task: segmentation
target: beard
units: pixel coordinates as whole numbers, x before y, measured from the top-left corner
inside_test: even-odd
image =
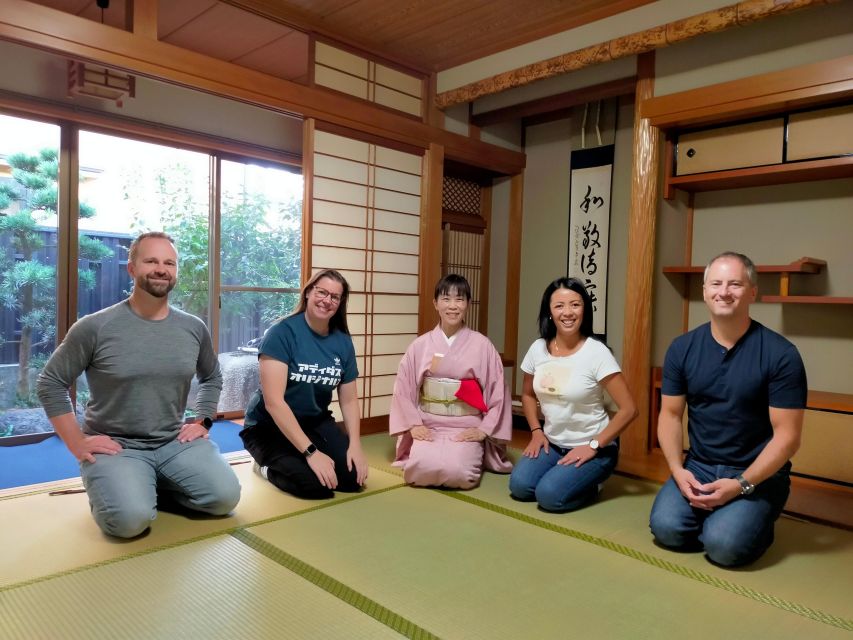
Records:
[[[159,298],[166,297],[173,290],[176,285],[176,280],[172,278],[169,279],[167,284],[161,281],[153,281],[148,276],[135,278],[135,286],[136,286],[153,296]]]

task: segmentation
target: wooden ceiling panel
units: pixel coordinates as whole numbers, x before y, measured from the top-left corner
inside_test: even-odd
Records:
[[[219,3],[215,0],[182,0],[178,3],[171,0],[159,0],[158,7],[158,38],[165,39]]]
[[[174,45],[227,61],[242,57],[254,50],[286,35],[291,31],[288,27],[256,15],[221,3],[217,4],[165,37],[160,39]]]
[[[222,0],[305,30],[326,36],[421,70],[438,71],[647,4],[654,0],[537,0],[533,3],[513,0],[351,0]]]
[[[306,80],[308,72],[309,44],[309,38],[307,34],[290,29],[286,35],[239,58],[232,60],[236,64],[257,70],[280,78],[302,82]]]

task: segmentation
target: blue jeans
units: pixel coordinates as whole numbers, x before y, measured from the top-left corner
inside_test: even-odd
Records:
[[[510,493],[513,498],[523,501],[536,501],[543,510],[560,513],[577,509],[593,501],[598,496],[598,485],[606,480],[614,471],[618,458],[618,445],[611,445],[601,448],[596,456],[579,467],[573,465],[558,465],[557,463],[569,450],[551,445],[548,454],[541,448],[538,457],[532,458],[522,456],[515,465],[510,476]]]
[[[656,541],[663,546],[680,551],[696,551],[704,549],[709,560],[718,565],[731,567],[748,564],[758,559],[773,543],[775,522],[781,513],[789,494],[790,483],[788,465],[757,486],[751,495],[737,497],[728,503],[711,511],[691,507],[672,478],[665,483],[655,499],[650,516],[650,527]],[[701,463],[688,456],[684,465],[700,483],[709,483],[722,478],[733,478],[746,468]]]
[[[135,537],[145,531],[156,517],[158,489],[179,504],[189,509],[219,516],[229,514],[239,501],[241,487],[234,472],[220,454],[217,444],[208,439],[200,438],[188,443],[181,443],[176,439],[155,449],[124,449],[116,455],[95,454],[96,463],[81,462],[81,475],[88,496],[93,517],[104,533],[121,538]]]

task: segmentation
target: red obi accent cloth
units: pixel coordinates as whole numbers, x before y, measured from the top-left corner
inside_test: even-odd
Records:
[[[489,412],[486,405],[479,385],[475,379],[462,379],[460,383],[459,389],[455,392],[455,396],[467,404],[485,413]]]

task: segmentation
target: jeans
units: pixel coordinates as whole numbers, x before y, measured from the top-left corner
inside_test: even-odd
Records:
[[[241,430],[240,435],[247,450],[261,467],[267,467],[267,479],[278,488],[301,498],[314,499],[325,499],[333,497],[334,491],[323,486],[310,466],[302,451],[297,450],[274,423],[260,423]],[[350,471],[347,467],[348,435],[339,428],[329,413],[313,418],[296,417],[306,436],[319,450],[333,459],[338,483],[336,490],[344,492],[356,492],[360,490],[357,480],[357,472],[354,465]]]
[[[547,453],[541,448],[538,457],[532,458],[522,456],[515,465],[510,476],[510,493],[513,498],[523,501],[535,500],[543,510],[553,512],[564,512],[577,509],[593,501],[598,496],[598,485],[606,480],[614,471],[618,458],[618,445],[611,445],[601,448],[595,457],[578,467],[573,464],[567,465],[556,464],[569,450],[551,444]]]
[[[737,497],[728,503],[711,511],[691,507],[672,478],[665,483],[655,499],[650,516],[650,527],[656,541],[663,546],[680,551],[704,550],[709,560],[718,565],[730,567],[748,564],[758,559],[772,544],[774,536],[774,524],[781,513],[789,494],[790,483],[788,465],[757,486],[751,495]],[[703,484],[723,478],[734,478],[746,468],[701,463],[688,456],[684,466]]]
[[[241,488],[234,472],[220,454],[217,444],[208,439],[200,438],[188,443],[181,443],[176,439],[154,449],[123,449],[117,455],[95,454],[96,463],[80,462],[81,476],[88,496],[93,517],[104,533],[121,538],[135,537],[146,530],[157,515],[158,490],[185,508],[218,516],[230,513],[239,501]]]

